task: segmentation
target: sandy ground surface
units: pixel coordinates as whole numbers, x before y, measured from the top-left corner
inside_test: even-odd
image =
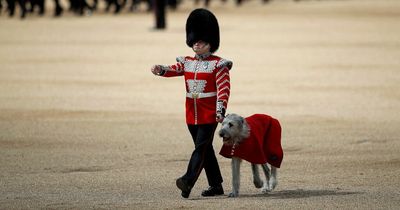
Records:
[[[182,199],[174,181],[183,174],[193,146],[184,121],[184,83],[182,78],[165,79],[153,76],[148,69],[154,64],[173,64],[177,55],[193,55],[185,43],[184,24],[193,4],[187,2],[175,13],[168,12],[168,29],[162,32],[150,30],[155,21],[152,15],[144,13],[119,15],[99,14],[89,17],[66,16],[56,20],[49,15],[45,17],[30,17],[24,21],[0,16],[0,209],[85,209],[89,208],[102,209],[315,209],[400,209],[400,2],[395,0],[373,1],[348,1],[276,1],[264,6],[258,1],[252,1],[237,9],[233,3],[223,4],[215,1],[210,7],[219,18],[222,39],[218,55],[233,60],[231,97],[228,111],[246,116],[255,113],[266,113],[280,119],[283,129],[284,160],[279,173],[279,186],[271,194],[262,194],[252,186],[249,163],[244,163],[242,169],[241,198],[231,199],[226,197],[202,198],[199,193],[208,186],[203,172],[188,199]],[[230,160],[217,155],[224,178],[225,195],[229,193],[231,186]],[[221,148],[221,141],[216,136],[214,144],[216,152]]]

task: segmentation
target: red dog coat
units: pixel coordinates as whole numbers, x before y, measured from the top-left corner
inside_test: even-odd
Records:
[[[267,115],[261,114],[256,114],[244,119],[248,124],[250,130],[250,134],[248,138],[244,139],[240,144],[236,145],[223,145],[221,149],[219,154],[227,158],[231,158],[232,156],[240,158],[255,164],[263,164],[268,163],[275,167],[279,168],[281,164],[283,157],[283,151],[281,145],[281,129],[279,121]]]

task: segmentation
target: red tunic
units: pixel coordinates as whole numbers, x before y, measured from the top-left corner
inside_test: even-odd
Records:
[[[223,108],[227,108],[230,91],[230,82],[229,71],[232,66],[232,62],[210,54],[202,58],[198,56],[194,57],[187,56],[177,58],[178,63],[162,68],[166,71],[162,76],[167,77],[184,76],[186,85],[186,124],[205,124],[216,123],[216,117],[217,101],[223,101]]]
[[[250,133],[249,137],[243,140],[240,144],[233,147],[233,145],[223,145],[219,154],[227,158],[231,158],[232,156],[240,158],[255,164],[261,164],[268,163],[278,168],[280,167],[283,157],[283,151],[281,145],[281,129],[279,121],[267,115],[261,114],[256,114],[244,119],[248,124],[250,129]]]

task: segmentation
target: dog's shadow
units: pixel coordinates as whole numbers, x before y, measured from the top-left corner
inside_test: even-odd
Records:
[[[264,197],[262,198],[282,199],[298,199],[314,197],[325,196],[343,196],[356,194],[360,194],[363,192],[340,191],[342,190],[311,190],[297,189],[295,190],[290,190],[276,191],[264,194],[258,193],[260,194],[241,194],[240,193],[239,198],[258,198]],[[223,198],[229,198],[226,196],[217,196],[219,197],[214,197],[214,199]]]
[[[243,194],[239,196],[244,197],[266,197],[276,199],[298,199],[314,197],[325,196],[343,196],[355,194],[360,194],[360,192],[343,191],[337,190],[311,190],[298,189],[294,190],[290,190],[276,191],[270,193],[264,194]]]

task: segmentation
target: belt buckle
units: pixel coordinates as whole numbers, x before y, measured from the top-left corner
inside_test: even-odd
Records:
[[[197,99],[199,97],[199,93],[196,92],[192,93],[192,95],[193,99]]]

